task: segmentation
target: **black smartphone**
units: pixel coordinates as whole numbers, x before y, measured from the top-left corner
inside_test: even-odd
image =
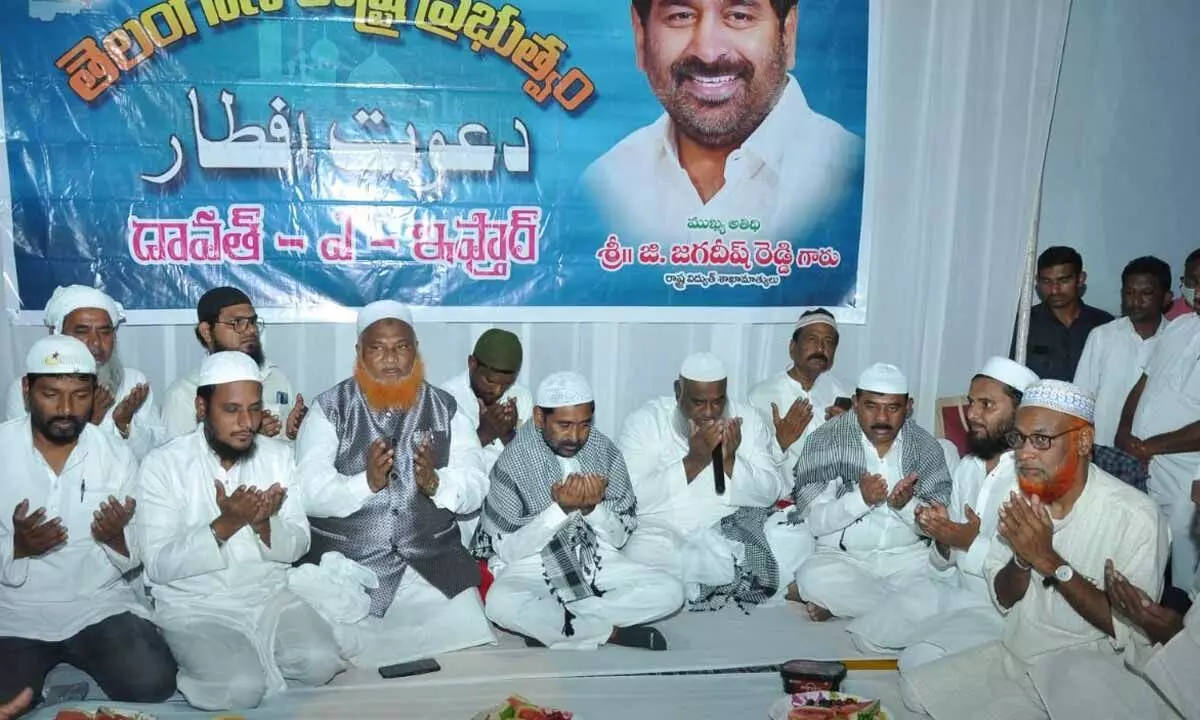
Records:
[[[422,659],[414,661],[381,667],[377,670],[382,678],[389,679],[419,675],[440,671],[441,667],[434,659]]]
[[[852,399],[848,397],[837,397],[834,402],[834,406],[846,411],[850,411],[852,408]]]

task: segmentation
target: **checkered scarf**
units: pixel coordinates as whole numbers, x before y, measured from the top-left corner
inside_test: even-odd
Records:
[[[488,558],[504,535],[516,532],[552,504],[551,486],[563,479],[562,467],[533,422],[521,426],[514,439],[505,449],[491,471],[489,492],[484,504],[474,545],[476,555]],[[574,514],[559,530],[541,552],[545,579],[553,595],[565,607],[570,602],[604,594],[594,583],[601,564],[596,534],[582,515]],[[582,472],[602,474],[609,480],[603,505],[618,518],[626,532],[618,546],[622,545],[636,526],[636,501],[623,457],[614,443],[594,428],[576,457]],[[572,635],[571,614],[568,609],[564,629],[565,635]]]

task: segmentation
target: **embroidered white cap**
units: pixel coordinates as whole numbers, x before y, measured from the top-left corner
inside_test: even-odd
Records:
[[[125,319],[123,306],[105,293],[97,289],[82,285],[58,286],[44,308],[43,323],[52,328],[55,333],[61,333],[64,320],[71,312],[83,308],[96,308],[106,311],[114,328],[119,326]]]
[[[798,330],[816,324],[825,324],[833,328],[835,331],[839,329],[836,321],[833,317],[822,312],[800,316],[795,325],[794,330]]]
[[[97,370],[96,361],[84,343],[72,336],[60,335],[51,335],[42,338],[35,342],[27,353],[25,366],[26,374],[64,375],[69,374],[82,374],[95,375]]]
[[[856,389],[882,394],[908,395],[907,381],[900,369],[893,365],[880,363],[876,363],[868,368],[860,375]]]
[[[978,374],[988,377],[1009,386],[1022,393],[1031,385],[1039,380],[1038,376],[1025,366],[1005,357],[995,356],[988,360]]]
[[[725,365],[715,354],[708,352],[701,352],[690,355],[683,361],[680,372],[680,376],[688,380],[699,382],[714,382],[727,379],[728,375]]]
[[[238,351],[223,351],[209,355],[204,361],[201,366],[197,383],[201,387],[243,381],[263,382],[263,374],[257,363],[248,354]]]
[[[1021,407],[1040,407],[1076,417],[1094,425],[1095,398],[1091,393],[1071,383],[1059,380],[1047,379],[1034,383],[1027,388],[1022,398]]]
[[[585,377],[575,371],[561,371],[553,374],[544,379],[537,388],[535,402],[536,406],[544,408],[556,408],[587,404],[594,401],[593,391]]]
[[[407,323],[410,327],[414,325],[411,311],[408,306],[394,300],[381,300],[369,304],[362,308],[358,314],[356,323],[357,329],[357,334],[361,336],[363,332],[373,324],[381,320],[392,319]]]

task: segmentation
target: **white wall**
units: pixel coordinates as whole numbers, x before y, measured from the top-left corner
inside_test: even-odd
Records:
[[[1155,255],[1171,264],[1176,287],[1186,255],[1200,245],[1200,134],[1196,131],[1200,112],[1200,41],[1200,3],[1193,0],[1077,0],[1073,4],[1047,166],[1040,234],[1040,246],[1071,245],[1081,252],[1089,277],[1087,302],[1115,313],[1119,310],[1120,273],[1127,261],[1142,255]]]

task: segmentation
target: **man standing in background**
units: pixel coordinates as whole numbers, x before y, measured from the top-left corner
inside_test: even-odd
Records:
[[[1180,296],[1166,313],[1167,320],[1171,321],[1175,319],[1192,313],[1196,304],[1196,291],[1200,284],[1200,248],[1190,253],[1185,261],[1184,272],[1180,280]]]

